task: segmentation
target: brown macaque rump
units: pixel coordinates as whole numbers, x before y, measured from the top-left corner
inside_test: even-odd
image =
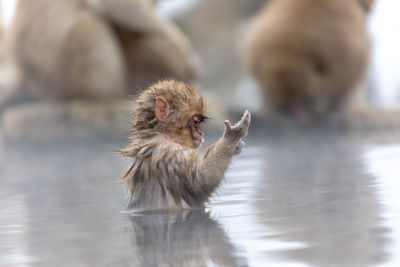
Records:
[[[264,102],[265,114],[275,120],[292,119],[302,124],[312,124],[335,119],[350,103],[350,99],[365,77],[369,59],[370,44],[366,28],[367,19],[373,0],[270,0],[250,24],[249,28],[244,38],[244,60],[249,71],[259,83]]]

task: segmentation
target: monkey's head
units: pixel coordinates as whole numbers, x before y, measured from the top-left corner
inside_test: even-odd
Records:
[[[154,84],[148,88],[139,95],[134,103],[133,112],[134,123],[133,128],[135,134],[148,134],[152,135],[163,134],[174,141],[187,147],[194,148],[198,148],[203,141],[204,135],[201,128],[201,123],[207,118],[205,115],[205,105],[202,98],[191,86],[179,81],[171,80],[166,80]]]

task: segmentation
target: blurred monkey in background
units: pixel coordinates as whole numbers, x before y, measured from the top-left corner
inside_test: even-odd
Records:
[[[330,122],[340,120],[342,113],[366,74],[370,50],[370,45],[366,30],[366,23],[367,17],[374,0],[270,0],[250,25],[249,29],[245,37],[244,52],[244,58],[248,69],[258,82],[261,88],[266,113],[270,119],[279,121],[287,119],[304,124],[326,121]]]
[[[21,76],[20,88],[14,98],[27,98],[31,97],[60,99],[79,98],[105,98],[126,95],[159,79],[166,78],[175,78],[187,81],[193,80],[198,72],[198,60],[188,39],[172,24],[156,15],[153,10],[154,0],[34,0],[20,0],[17,6],[14,20],[7,41],[8,54],[16,64]]]

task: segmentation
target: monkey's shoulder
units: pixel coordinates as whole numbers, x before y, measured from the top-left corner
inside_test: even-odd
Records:
[[[157,138],[152,139],[144,141],[137,141],[132,143],[122,150],[122,155],[130,157],[136,159],[134,160],[150,159],[153,161],[157,161],[169,159],[176,159],[188,157],[192,154],[195,150],[186,147],[178,143],[168,140]]]

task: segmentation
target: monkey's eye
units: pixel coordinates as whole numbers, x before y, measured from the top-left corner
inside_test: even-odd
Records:
[[[195,114],[192,118],[192,119],[195,124],[195,125],[199,125],[202,122],[207,119],[207,117],[201,114]]]
[[[195,114],[192,118],[194,125],[196,126],[200,125],[201,122],[199,117],[196,115]]]

